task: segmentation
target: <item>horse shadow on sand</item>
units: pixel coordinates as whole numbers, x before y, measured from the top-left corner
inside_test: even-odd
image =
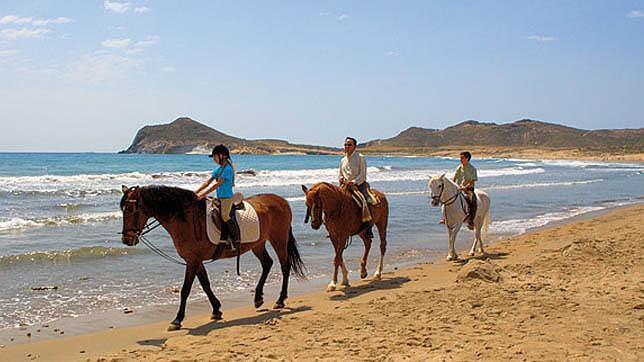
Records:
[[[182,328],[182,330],[188,329],[187,335],[200,336],[207,336],[211,331],[234,326],[241,326],[262,324],[272,320],[279,320],[283,316],[295,313],[307,311],[311,310],[312,308],[308,306],[300,306],[292,308],[286,307],[280,310],[269,310],[263,309],[260,311],[265,311],[264,313],[250,317],[241,318],[227,321],[212,321],[194,328]],[[154,339],[139,341],[136,343],[143,346],[150,346],[163,347],[168,338],[162,338],[160,339]]]
[[[346,300],[360,296],[370,292],[382,290],[396,289],[401,287],[405,283],[406,283],[412,280],[410,278],[402,276],[392,277],[387,277],[386,275],[380,280],[371,280],[363,284],[356,286],[351,286],[347,288],[338,289],[336,293],[328,298],[335,301]]]
[[[459,266],[463,266],[474,260],[484,261],[489,260],[502,260],[507,258],[507,256],[511,254],[507,252],[486,252],[485,254],[481,255],[472,256],[468,256],[464,258],[460,258],[456,260],[451,261],[452,265]]]

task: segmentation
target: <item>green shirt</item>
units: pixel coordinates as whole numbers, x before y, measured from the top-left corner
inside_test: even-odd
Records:
[[[454,179],[457,184],[461,186],[470,181],[477,181],[477,170],[469,163],[464,167],[462,163],[456,168]]]

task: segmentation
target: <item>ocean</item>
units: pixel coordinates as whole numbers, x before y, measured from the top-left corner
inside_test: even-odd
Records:
[[[84,153],[0,153],[0,271],[3,287],[0,291],[0,330],[128,308],[178,305],[179,297],[176,291],[183,281],[183,267],[167,262],[140,244],[135,247],[127,247],[119,241],[122,222],[119,206],[122,186],[160,184],[196,189],[209,175],[214,165],[211,159],[203,155],[151,155]],[[487,190],[492,200],[490,238],[498,239],[591,211],[644,201],[644,164],[575,161],[500,159],[489,158],[472,160],[479,171],[478,188]],[[368,157],[368,178],[372,186],[386,193],[390,203],[390,215],[385,273],[397,267],[445,256],[447,245],[445,227],[439,224],[440,210],[430,206],[427,182],[430,176],[445,172],[451,174],[459,162],[457,158],[423,157]],[[271,192],[282,196],[289,201],[294,214],[293,229],[311,281],[330,279],[333,251],[324,229],[315,231],[303,223],[305,209],[301,183],[309,186],[318,181],[336,182],[339,156],[264,156],[238,155],[233,157],[238,170],[254,170],[256,175],[238,174],[236,190],[248,195]],[[207,265],[213,289],[226,309],[227,299],[247,294],[249,305],[261,266],[251,252],[242,256],[242,277],[236,277],[234,260],[222,260]],[[357,238],[345,253],[352,279],[357,279],[358,261],[363,249],[361,241]],[[165,252],[176,255],[167,233],[157,228],[149,237]],[[281,276],[278,267],[274,266],[265,289],[278,289]],[[469,247],[473,233],[463,230],[459,236],[459,247]],[[368,272],[373,273],[378,258],[377,246],[371,252]],[[192,301],[206,298],[196,282],[191,297]]]

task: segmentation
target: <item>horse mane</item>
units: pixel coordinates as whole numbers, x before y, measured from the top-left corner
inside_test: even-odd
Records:
[[[140,193],[141,199],[146,208],[154,213],[155,217],[164,218],[168,218],[175,217],[185,221],[185,210],[188,204],[196,204],[197,199],[196,194],[192,191],[176,187],[156,185],[145,186],[140,188]]]

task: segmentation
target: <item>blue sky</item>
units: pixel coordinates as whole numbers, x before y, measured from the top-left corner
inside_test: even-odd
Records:
[[[346,134],[364,140],[390,137],[411,126],[441,128],[469,119],[500,123],[531,118],[588,129],[644,127],[644,1],[620,1],[263,1],[77,0],[53,1],[4,0],[0,1],[0,145],[0,151],[117,151],[127,147],[141,126],[168,122],[185,115],[231,135],[247,138],[281,138],[292,142],[340,146]]]

